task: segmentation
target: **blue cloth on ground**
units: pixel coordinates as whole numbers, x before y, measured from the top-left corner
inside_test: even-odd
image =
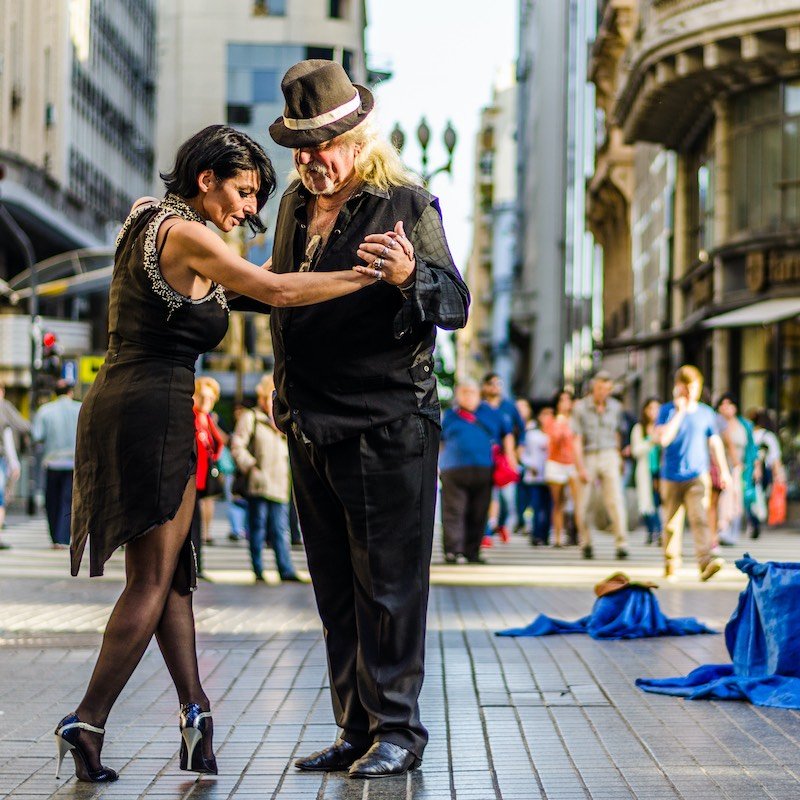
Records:
[[[725,640],[733,664],[700,666],[685,677],[661,679],[637,679],[636,684],[645,691],[695,699],[748,700],[757,706],[800,709],[800,637],[796,636],[800,616],[800,563],[759,562],[746,555],[736,562],[736,567],[749,576],[748,586],[740,595],[738,604],[725,629]]]
[[[498,631],[497,636],[540,636],[552,634],[587,633],[594,639],[617,640],[661,636],[675,636],[708,633],[716,633],[694,618],[668,618],[661,612],[657,599],[650,588],[632,585],[598,598],[595,602],[591,614],[574,622],[559,620],[541,615],[527,627]]]

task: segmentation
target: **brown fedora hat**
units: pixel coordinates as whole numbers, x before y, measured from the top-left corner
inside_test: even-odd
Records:
[[[328,60],[312,59],[299,62],[288,69],[282,80],[281,87],[286,102],[283,116],[278,118],[268,129],[272,139],[281,146],[295,148],[319,145],[354,128],[364,120],[374,106],[374,98],[370,91],[364,87],[353,84],[340,64]]]
[[[619,591],[628,587],[636,587],[650,589],[658,588],[658,585],[649,581],[631,581],[628,575],[622,572],[615,572],[595,586],[594,590],[597,597],[602,597]]]

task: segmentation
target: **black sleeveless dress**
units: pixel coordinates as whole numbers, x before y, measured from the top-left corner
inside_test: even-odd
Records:
[[[157,230],[169,216],[202,222],[202,218],[178,197],[169,194],[160,204],[136,208],[126,221],[118,237],[109,302],[109,346],[104,363],[83,402],[78,423],[71,528],[71,573],[77,575],[85,546],[89,541],[90,575],[102,575],[105,562],[117,548],[176,516],[189,478],[194,474],[196,461],[193,404],[195,365],[198,355],[215,347],[223,339],[228,327],[228,307],[222,287],[215,285],[207,296],[197,301],[177,293],[161,275],[156,247]],[[196,564],[188,535],[180,559],[178,583],[185,591],[195,588]]]

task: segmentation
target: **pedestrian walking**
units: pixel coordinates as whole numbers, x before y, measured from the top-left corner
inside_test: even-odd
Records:
[[[693,365],[684,365],[676,371],[672,402],[665,403],[660,409],[653,436],[655,443],[661,446],[663,453],[660,485],[665,519],[663,539],[666,579],[674,579],[681,564],[684,518],[688,517],[694,540],[695,553],[701,580],[706,581],[722,568],[724,561],[711,553],[713,544],[708,522],[707,510],[710,487],[710,450],[720,466],[720,483],[723,487],[732,481],[728,468],[714,410],[700,401],[703,385],[703,374]]]
[[[222,455],[223,459],[226,454],[230,455],[230,461],[227,469],[222,470],[223,474],[223,497],[226,503],[226,514],[229,525],[228,540],[234,542],[242,541],[248,539],[247,521],[248,509],[246,499],[234,491],[236,480],[237,467],[229,448],[225,448]],[[242,403],[235,403],[233,407],[233,429],[228,432],[231,436],[242,414],[248,409]]]
[[[603,505],[611,521],[614,534],[617,559],[627,559],[627,522],[622,483],[623,464],[620,450],[622,433],[625,429],[625,423],[620,402],[610,396],[614,385],[611,376],[607,371],[601,370],[592,379],[590,393],[576,404],[571,421],[575,436],[575,459],[578,475],[585,488],[576,504],[576,513],[582,554],[585,559],[593,558],[591,531],[587,511],[591,491],[599,480]]]
[[[757,451],[750,422],[738,414],[738,404],[730,392],[721,396],[717,403],[718,425],[725,452],[728,469],[732,477],[731,483],[722,488],[713,477],[710,506],[714,513],[709,515],[709,523],[713,540],[724,546],[735,546],[738,542],[745,514],[755,500],[755,488],[754,473]]]
[[[273,550],[281,582],[302,582],[292,565],[289,536],[289,511],[290,489],[289,460],[286,438],[275,426],[272,410],[274,385],[273,376],[264,376],[256,387],[257,407],[243,412],[239,417],[231,442],[231,452],[246,482],[245,497],[248,509],[249,546],[252,566],[256,582],[263,582],[263,550],[265,541]]]
[[[6,511],[6,504],[11,487],[18,480],[20,473],[20,464],[17,454],[13,430],[9,425],[0,430],[0,531],[4,526]],[[10,550],[10,545],[0,538],[0,550]]]
[[[550,428],[554,415],[552,406],[546,405],[540,408],[535,419],[531,419],[527,422],[524,436],[519,448],[519,459],[522,469],[522,477],[518,487],[518,496],[517,517],[521,523],[524,519],[525,513],[529,508],[532,513],[532,522],[530,534],[530,541],[533,546],[548,545],[551,519],[552,496],[549,488],[545,481],[545,467],[549,450],[549,437],[546,431]]]
[[[66,549],[70,542],[70,519],[73,489],[73,476],[78,420],[81,404],[74,399],[72,384],[62,379],[55,384],[56,399],[42,405],[35,414],[31,430],[33,441],[42,447],[42,462],[45,472],[45,509],[53,549]]]
[[[370,116],[374,101],[368,89],[353,85],[339,63],[313,59],[293,65],[282,79],[285,113],[269,128],[272,139],[292,150],[298,174],[283,196],[276,223],[272,267],[277,274],[298,271],[324,273],[343,259],[356,263],[360,258],[383,277],[360,296],[289,312],[278,308],[271,313],[276,385],[274,421],[287,435],[297,508],[317,603],[324,628],[334,713],[343,735],[327,748],[295,762],[299,770],[348,771],[352,778],[379,777],[403,773],[419,764],[428,737],[417,708],[423,677],[427,602],[435,504],[440,415],[432,355],[437,325],[451,330],[465,325],[469,294],[454,265],[444,233],[438,203],[403,166],[393,146],[379,136]]]
[[[195,588],[195,565],[189,534],[196,493],[196,456],[192,403],[195,364],[200,353],[215,348],[228,328],[228,299],[223,286],[274,306],[308,304],[343,296],[373,283],[376,277],[357,273],[343,258],[337,262],[346,270],[313,275],[279,275],[243,260],[204,224],[209,221],[224,233],[248,222],[254,230],[264,229],[257,216],[275,186],[274,170],[262,148],[248,136],[227,126],[213,125],[194,135],[179,148],[174,169],[163,176],[168,193],[160,202],[147,197],[136,202],[117,239],[109,308],[109,348],[103,365],[83,402],[78,427],[72,521],[72,575],[77,574],[87,541],[90,549],[90,575],[102,575],[104,563],[117,548],[125,544],[126,584],[107,624],[98,659],[82,701],[56,728],[59,770],[63,755],[72,751],[79,780],[98,782],[116,781],[118,773],[102,765],[100,756],[107,715],[155,635],[176,688],[180,707],[181,769],[216,774],[210,706],[198,673],[191,591]]]
[[[565,508],[567,501],[567,490],[571,496],[573,507],[577,509],[581,496],[581,489],[579,485],[575,460],[575,436],[571,423],[574,400],[572,393],[563,388],[554,399],[555,416],[546,432],[548,436],[548,453],[545,465],[545,480],[551,493],[552,505],[553,547],[562,548],[562,538],[565,532]]]
[[[455,563],[460,559],[473,563],[484,563],[480,553],[481,542],[487,521],[493,485],[493,446],[501,447],[515,459],[513,434],[505,418],[482,399],[477,383],[464,381],[458,384],[455,391],[455,405],[444,413],[442,421],[442,445],[440,459],[442,518],[444,558],[447,563]]]
[[[503,417],[505,426],[511,430],[514,437],[515,449],[519,444],[525,432],[525,422],[522,418],[513,398],[505,395],[504,381],[496,372],[490,372],[484,376],[481,386],[481,398]],[[517,484],[512,482],[502,487],[494,487],[487,531],[488,536],[498,535],[503,543],[510,541],[509,530],[513,530],[518,524],[515,516]]]
[[[657,398],[651,397],[646,400],[642,406],[639,420],[632,428],[630,440],[631,455],[635,461],[635,480],[638,510],[646,526],[646,544],[661,543],[662,525],[659,509],[661,504],[659,490],[661,449],[655,442],[653,436],[657,419],[661,404]]]
[[[785,488],[785,476],[780,443],[773,429],[773,425],[768,410],[754,408],[747,411],[746,416],[751,422],[753,426],[753,438],[757,448],[758,456],[754,472],[754,480],[757,492],[761,494],[761,503],[766,507],[767,513],[763,513],[763,520],[750,508],[751,538],[756,539],[760,537],[762,524],[768,519],[768,511],[774,484]]]
[[[11,401],[6,398],[6,385],[0,380],[0,429],[10,428],[15,436],[15,446],[18,448],[19,439],[30,434],[31,427],[31,423],[23,417]]]
[[[198,576],[204,577],[203,549],[205,545],[213,544],[211,533],[211,523],[213,519],[215,498],[223,492],[223,479],[217,463],[227,438],[217,425],[212,415],[213,409],[220,396],[220,387],[216,380],[208,376],[200,376],[195,381],[195,389],[193,397],[193,409],[195,424],[195,438],[197,459],[195,476],[196,484],[196,494],[195,509],[193,514],[191,539],[194,551]]]

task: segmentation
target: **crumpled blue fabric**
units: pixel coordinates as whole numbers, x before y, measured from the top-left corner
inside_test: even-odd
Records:
[[[738,605],[726,626],[724,638],[733,664],[700,666],[685,677],[658,679],[637,679],[636,684],[645,691],[695,699],[748,700],[755,705],[784,708],[800,709],[800,638],[797,633],[800,616],[800,563],[759,562],[746,554],[735,565],[750,578],[747,587],[739,596]]]
[[[540,636],[552,634],[587,633],[594,639],[609,640],[630,639],[660,636],[675,636],[708,633],[717,633],[694,618],[668,618],[661,612],[657,599],[651,589],[635,585],[625,587],[613,593],[600,597],[595,601],[591,614],[574,622],[564,621],[541,615],[526,627],[509,629],[497,632],[497,636]]]

